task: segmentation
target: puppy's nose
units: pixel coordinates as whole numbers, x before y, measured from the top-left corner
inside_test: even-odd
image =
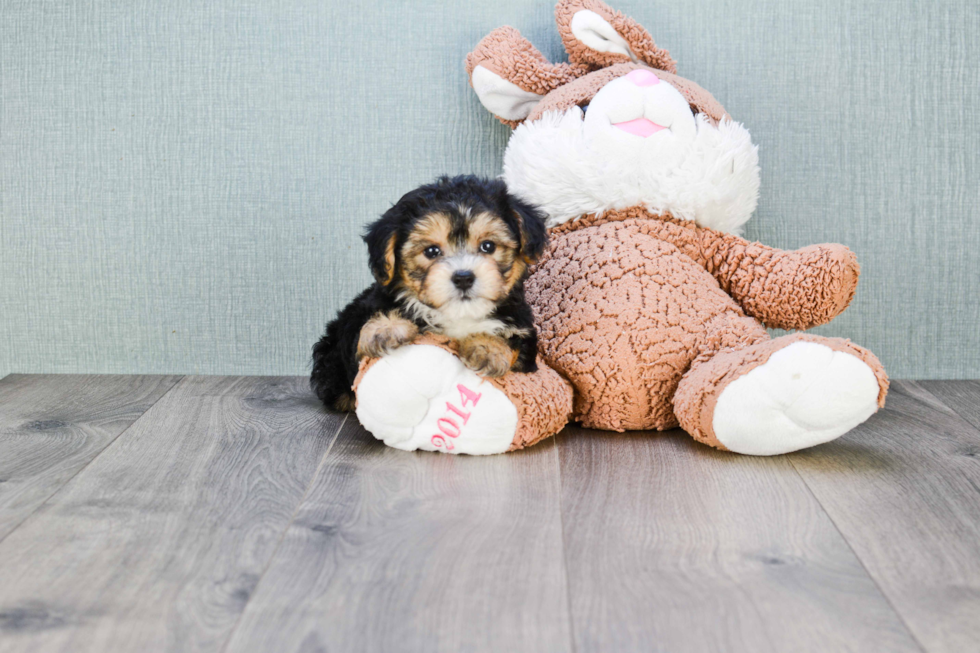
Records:
[[[653,73],[644,69],[635,69],[625,76],[628,79],[636,85],[641,87],[654,85],[659,83],[660,79]]]
[[[459,289],[464,291],[467,290],[473,286],[476,278],[474,272],[467,270],[457,270],[452,274],[451,279],[454,285]]]

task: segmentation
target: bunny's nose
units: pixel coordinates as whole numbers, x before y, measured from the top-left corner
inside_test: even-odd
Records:
[[[653,73],[644,69],[635,69],[625,76],[628,79],[636,85],[641,87],[650,86],[660,83],[660,79]]]

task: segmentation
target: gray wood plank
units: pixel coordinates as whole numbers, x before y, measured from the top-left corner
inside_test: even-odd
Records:
[[[980,435],[978,431],[932,394],[914,382],[894,382],[884,411],[837,442],[793,455],[791,461],[925,649],[932,652],[980,651]]]
[[[226,642],[344,417],[323,412],[302,378],[258,378],[186,377],[99,456],[0,544],[0,634],[3,651],[216,651]]]
[[[455,651],[567,651],[571,649],[563,568],[556,452],[552,441],[506,456],[476,457],[404,452],[382,446],[352,420],[346,424],[249,605],[227,651]]]
[[[559,443],[566,559],[576,651],[780,651],[918,651],[919,647],[786,458],[756,458],[720,452],[698,444],[680,431],[664,433],[600,434],[573,428]]]
[[[939,399],[961,417],[976,428],[980,429],[980,381],[974,380],[935,380],[916,382],[920,386]]]
[[[66,482],[100,453],[176,383],[180,376],[9,375],[0,381],[0,541],[5,537]]]

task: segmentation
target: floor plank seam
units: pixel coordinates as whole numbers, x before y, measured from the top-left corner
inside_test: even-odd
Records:
[[[276,557],[281,546],[299,511],[310,492],[337,441],[351,413],[346,413],[343,419],[336,429],[331,441],[313,472],[303,494],[298,501],[277,542],[261,572],[253,590],[243,606],[234,625],[230,630],[227,638],[221,649],[221,653],[226,653],[242,621],[252,599],[258,592],[263,580]]]
[[[867,576],[874,584],[888,605],[905,628],[911,639],[923,653],[928,653],[928,650],[920,640],[907,621],[878,580],[870,571],[862,558],[854,548],[830,513],[813,491],[803,474],[801,474],[794,461],[790,459],[790,464],[809,494],[821,509]]]
[[[98,459],[123,436],[127,433],[159,402],[173,391],[176,386],[187,376],[179,375],[175,379],[172,385],[145,409],[137,418],[118,434],[114,437],[94,456],[77,470],[56,489],[41,502],[28,514],[4,535],[0,539],[0,545],[13,533],[29,520],[54,497],[67,487],[75,478],[89,467],[94,461]]]
[[[569,577],[569,570],[565,538],[564,519],[564,513],[559,443],[556,434],[554,442],[556,474],[558,486],[558,492],[559,508],[558,512],[561,535],[560,541],[562,549],[562,557],[564,576],[564,582],[566,594],[566,605],[568,624],[568,634],[570,649],[571,653],[576,653],[576,646],[574,634],[573,619],[573,614],[571,604],[571,593]]]
[[[920,382],[914,381],[915,385],[924,392],[936,399],[936,401],[947,407],[959,419],[967,424],[974,430],[980,432],[980,424],[975,424],[972,417],[964,414],[953,405],[944,400],[941,396],[935,394]]]

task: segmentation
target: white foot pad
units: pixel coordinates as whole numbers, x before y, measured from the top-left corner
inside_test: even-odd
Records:
[[[855,356],[813,342],[795,342],[772,354],[768,361],[729,384],[722,392],[715,407],[713,426],[716,438],[730,450],[748,455],[776,455],[814,446],[835,439],[866,420],[876,411],[879,385],[872,369]]]
[[[400,348],[376,362],[365,374],[358,386],[356,414],[362,425],[377,438],[389,446],[408,451],[419,449],[452,453],[481,454],[503,453],[511,446],[517,427],[517,410],[505,394],[464,366],[458,358],[445,350],[431,345],[408,345]]]

